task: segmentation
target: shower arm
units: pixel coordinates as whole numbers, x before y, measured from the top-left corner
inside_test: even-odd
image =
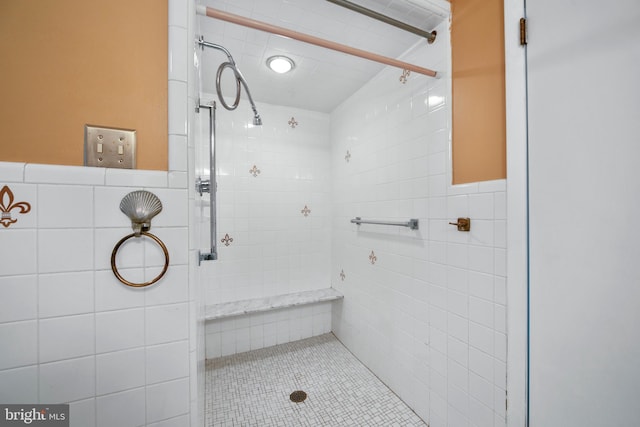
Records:
[[[224,47],[220,45],[208,42],[205,41],[203,35],[198,38],[197,44],[202,48],[206,47],[216,49],[222,51],[227,57],[230,63],[234,66],[236,65],[234,60],[230,52]]]
[[[238,82],[242,84],[244,87],[251,105],[254,115],[254,119],[253,124],[257,126],[262,125],[262,121],[250,92],[248,85],[244,77],[238,68],[230,52],[223,46],[205,41],[203,35],[198,38],[197,44],[202,48],[206,47],[216,49],[222,51],[227,57],[231,67]],[[234,103],[234,108],[229,108],[223,99],[220,89],[218,91],[218,96],[223,106],[229,110],[234,110],[238,103]],[[240,96],[239,87],[238,87],[237,99]]]

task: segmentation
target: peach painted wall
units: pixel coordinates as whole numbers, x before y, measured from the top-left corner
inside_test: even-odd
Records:
[[[2,97],[0,104],[0,126],[3,132],[0,138],[0,161],[71,165],[83,165],[84,124],[137,129],[137,169],[167,170],[167,2],[150,0],[113,0],[98,2],[82,0],[61,0],[53,1],[22,0],[0,2],[0,90]]]
[[[453,183],[457,184],[506,178],[505,70],[503,0],[452,0],[451,40],[452,48],[452,137]]]

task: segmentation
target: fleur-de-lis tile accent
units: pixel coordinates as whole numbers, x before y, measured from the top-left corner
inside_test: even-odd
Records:
[[[27,214],[31,209],[31,205],[27,202],[19,202],[14,204],[14,197],[13,193],[9,187],[5,185],[0,191],[0,209],[1,215],[0,222],[6,229],[12,224],[17,222],[17,219],[12,217],[11,211],[14,209],[18,209],[20,214]]]
[[[233,238],[230,237],[229,234],[225,234],[224,238],[220,240],[222,241],[221,242],[225,244],[225,246],[229,246],[233,241]]]
[[[254,166],[249,170],[249,173],[253,175],[254,177],[258,177],[256,176],[261,173],[260,169],[258,169],[256,165],[252,165]]]
[[[402,84],[406,84],[408,76],[411,74],[410,70],[405,69],[399,79],[399,80]]]
[[[298,124],[298,123],[293,116],[288,122],[291,128],[295,128]]]
[[[346,275],[344,271],[345,270],[341,270],[340,277],[342,281],[344,281],[346,277]]]
[[[301,212],[306,218],[311,212],[311,211],[306,204],[303,209],[302,208]]]
[[[345,157],[346,162],[349,162],[351,157],[351,154],[349,150],[347,150]]]
[[[377,261],[377,257],[372,249],[370,256],[369,254],[369,259],[372,265],[376,263]]]

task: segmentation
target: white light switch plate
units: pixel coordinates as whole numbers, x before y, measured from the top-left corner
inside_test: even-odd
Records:
[[[128,129],[110,128],[91,125],[85,125],[84,165],[101,167],[133,169],[136,167],[136,131]]]

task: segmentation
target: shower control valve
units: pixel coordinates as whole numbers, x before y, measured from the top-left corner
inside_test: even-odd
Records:
[[[208,179],[203,180],[199,176],[196,180],[196,190],[199,194],[201,196],[205,193],[210,193],[211,189],[210,188],[211,184],[209,183],[212,182]]]

